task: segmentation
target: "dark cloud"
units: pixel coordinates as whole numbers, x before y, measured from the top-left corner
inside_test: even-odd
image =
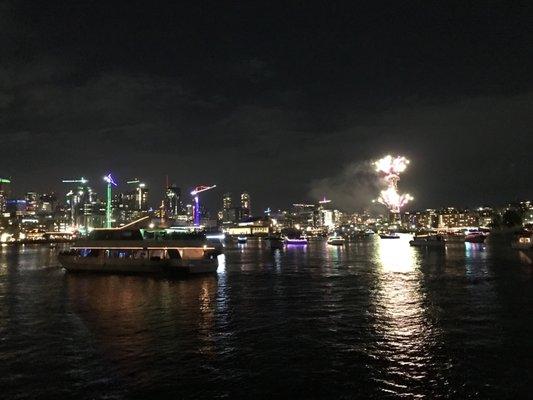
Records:
[[[469,5],[385,8],[331,5],[274,6],[251,3],[235,7],[213,3],[163,8],[141,3],[71,4],[7,2],[2,5],[0,24],[8,34],[1,38],[5,56],[0,69],[0,174],[12,176],[18,191],[60,189],[60,177],[85,175],[97,180],[105,171],[112,170],[120,177],[140,176],[159,189],[166,174],[185,188],[201,182],[218,184],[220,191],[250,190],[258,209],[268,205],[277,207],[323,195],[332,197],[341,207],[364,206],[365,199],[373,198],[374,184],[361,177],[358,165],[387,153],[404,153],[414,161],[400,183],[417,198],[414,206],[490,203],[533,196],[528,180],[531,174],[532,119],[533,97],[531,31],[525,16],[531,6],[499,3],[478,10]]]

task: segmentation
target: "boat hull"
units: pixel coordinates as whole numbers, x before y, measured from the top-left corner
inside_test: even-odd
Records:
[[[285,239],[284,243],[287,245],[300,245],[304,246],[308,244],[308,241],[305,239]]]
[[[401,237],[398,235],[391,235],[381,234],[379,235],[381,239],[398,239]]]
[[[199,274],[216,272],[218,264],[216,259],[208,260],[184,260],[179,262],[167,260],[112,260],[105,262],[98,262],[101,260],[65,255],[59,255],[58,259],[63,268],[70,272],[93,272],[121,274],[119,273],[130,274]]]
[[[445,247],[445,243],[444,242],[440,243],[436,242],[429,242],[431,241],[425,242],[421,242],[412,240],[408,243],[413,247],[424,247],[439,248],[443,248]]]
[[[327,241],[327,244],[337,246],[341,246],[345,244],[345,240],[343,239],[332,239]]]
[[[470,236],[466,236],[464,241],[467,243],[484,243],[486,238],[484,235],[472,235]]]

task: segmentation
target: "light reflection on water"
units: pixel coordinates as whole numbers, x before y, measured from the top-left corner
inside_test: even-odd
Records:
[[[421,281],[422,275],[420,268],[420,250],[409,246],[410,236],[401,235],[401,239],[380,239],[376,255],[379,270],[377,288],[372,299],[376,308],[374,328],[379,338],[372,350],[375,357],[379,359],[384,359],[387,368],[376,375],[375,379],[383,385],[382,392],[417,397],[417,387],[425,378],[425,371],[431,368],[431,347],[436,345],[437,340],[436,329],[427,317],[425,304],[426,300]]]
[[[446,249],[424,250],[408,246],[409,236],[396,240],[372,239],[333,247],[317,240],[306,247],[290,247],[274,251],[264,248],[262,243],[251,241],[245,246],[228,246],[215,275],[180,280],[131,276],[68,274],[51,267],[56,263],[54,249],[34,247],[0,249],[0,386],[5,388],[6,398],[24,397],[23,392],[82,398],[162,397],[177,396],[186,398],[243,397],[316,398],[372,398],[457,397],[500,398],[508,395],[509,381],[516,395],[527,391],[528,349],[533,331],[533,322],[527,306],[533,302],[533,275],[529,264],[522,264],[518,253],[499,250],[488,244],[483,247],[452,246]]]

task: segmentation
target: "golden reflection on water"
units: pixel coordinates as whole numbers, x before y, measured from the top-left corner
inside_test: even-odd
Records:
[[[135,369],[139,371],[138,359],[163,356],[164,348],[179,348],[179,343],[193,331],[198,340],[196,350],[204,356],[213,357],[215,353],[213,345],[217,291],[217,278],[212,276],[196,277],[186,280],[171,280],[132,276],[124,276],[81,274],[66,274],[66,286],[70,302],[75,313],[94,335],[106,355],[126,371]],[[163,331],[157,330],[162,326],[168,327]],[[161,337],[172,331],[174,335]]]
[[[422,275],[420,271],[419,249],[412,248],[409,244],[410,237],[402,235],[400,239],[382,239],[377,243],[376,262],[378,268],[377,275],[377,289],[372,298],[376,311],[376,318],[374,328],[379,338],[373,350],[376,357],[387,362],[386,375],[379,378],[391,392],[408,394],[412,383],[418,381],[424,377],[422,371],[427,371],[427,365],[429,361],[430,347],[434,340],[434,327],[426,315],[425,298],[421,283]]]
[[[401,235],[400,239],[380,239],[378,243],[378,248],[377,253],[382,272],[398,272],[405,273],[414,271],[417,263],[417,257],[414,248],[409,245],[410,236]]]

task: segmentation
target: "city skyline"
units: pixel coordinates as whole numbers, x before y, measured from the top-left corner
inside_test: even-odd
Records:
[[[268,214],[268,211],[287,211],[299,204],[313,204],[318,206],[322,203],[327,202],[336,209],[347,213],[370,212],[375,215],[385,215],[390,212],[396,212],[379,200],[369,197],[365,206],[348,208],[341,207],[327,195],[317,199],[309,198],[283,199],[273,205],[257,206],[253,209],[249,206],[250,198],[254,199],[252,203],[256,204],[255,195],[249,191],[241,188],[233,191],[226,190],[215,185],[212,193],[202,200],[202,208],[209,213],[214,215],[227,209],[228,205],[232,208],[239,207],[248,209],[247,215],[257,217]],[[177,209],[178,204],[184,207],[194,204],[194,198],[188,189],[171,180],[166,183],[160,188],[151,186],[145,179],[132,178],[122,181],[117,180],[113,190],[113,202],[119,197],[131,195],[140,190],[147,193],[141,197],[133,198],[134,202],[146,204],[138,209],[157,211],[163,204],[170,209]],[[55,195],[59,204],[67,204],[69,194],[83,186],[96,198],[106,204],[107,176],[92,180],[86,175],[73,180],[62,180],[62,185],[58,191],[50,190],[41,191],[32,189],[23,191],[17,191],[15,182],[6,178],[0,178],[0,182],[4,185],[8,183],[8,195],[4,194],[4,200],[22,200],[29,195],[44,196]],[[424,207],[417,207],[415,203],[410,203],[401,207],[401,213],[417,212],[428,210],[443,210],[450,207],[462,210],[474,210],[481,207],[500,207],[531,201],[527,197],[509,198],[499,203],[488,203],[480,202],[469,204],[462,203],[458,204],[435,204]],[[378,182],[384,178],[376,173],[374,185],[376,189],[375,195],[379,195],[379,188],[386,184]],[[177,205],[168,205],[170,192],[174,198],[177,192]],[[248,196],[248,207],[243,199],[243,195]],[[228,204],[228,196],[232,197]],[[132,184],[138,184],[135,188]]]

